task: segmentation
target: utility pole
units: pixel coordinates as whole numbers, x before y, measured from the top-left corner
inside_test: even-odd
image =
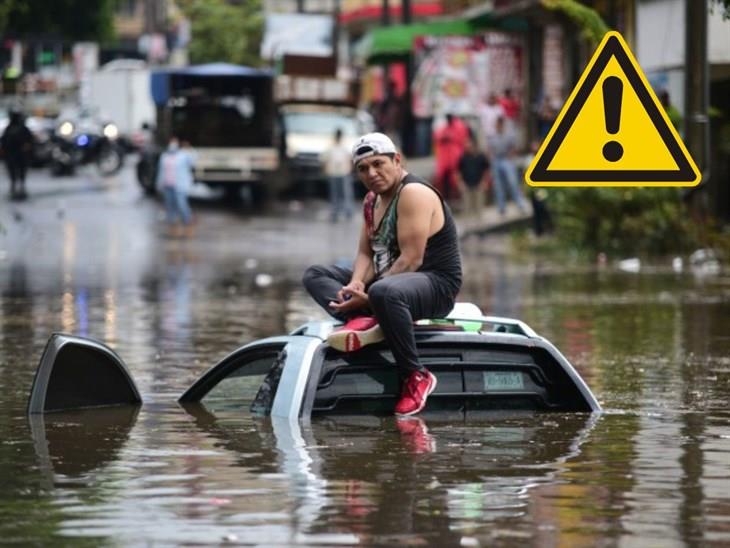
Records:
[[[707,27],[708,9],[707,0],[685,0],[685,16],[686,20],[685,37],[685,107],[684,140],[702,175],[700,186],[690,190],[685,196],[691,200],[690,204],[696,213],[704,217],[707,212],[707,202],[710,191],[710,155],[708,106],[709,102],[709,77],[707,53],[708,32]]]
[[[411,0],[401,0],[402,18],[402,24],[409,24],[412,22],[411,11]]]

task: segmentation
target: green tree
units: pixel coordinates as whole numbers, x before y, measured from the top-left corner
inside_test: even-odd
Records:
[[[191,23],[191,41],[189,47],[190,60],[194,63],[217,62],[227,62],[252,66],[257,66],[261,64],[259,49],[263,31],[263,18],[260,0],[249,0],[235,4],[230,4],[224,0],[178,0],[178,4]]]
[[[726,19],[730,19],[730,0],[714,0],[718,3],[722,5],[723,10],[723,17]]]
[[[0,33],[4,34],[11,33],[18,36],[50,35],[73,41],[88,40],[103,42],[113,38],[113,11],[115,0],[0,0]]]
[[[589,7],[582,4],[576,0],[541,0],[542,5],[547,8],[553,10],[560,11],[567,15],[579,29],[583,38],[587,40],[594,46],[598,44],[606,33],[610,30],[597,11]]]

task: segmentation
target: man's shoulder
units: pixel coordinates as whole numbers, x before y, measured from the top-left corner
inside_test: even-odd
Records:
[[[414,176],[411,178],[407,178],[403,187],[400,192],[399,204],[405,200],[406,205],[411,204],[424,205],[430,203],[440,203],[440,198],[437,190],[427,181],[419,177]]]

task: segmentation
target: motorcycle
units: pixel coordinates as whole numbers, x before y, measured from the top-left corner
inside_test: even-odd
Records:
[[[117,127],[112,123],[107,123],[102,126],[92,121],[79,121],[75,123],[67,119],[59,125],[51,140],[51,174],[56,175],[71,175],[79,165],[95,164],[102,176],[109,176],[119,171],[123,165],[124,151],[118,140],[119,134]]]

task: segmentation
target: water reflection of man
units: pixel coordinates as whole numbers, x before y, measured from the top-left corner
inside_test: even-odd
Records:
[[[367,344],[387,340],[403,379],[401,397],[394,410],[398,416],[411,415],[422,411],[428,396],[436,387],[436,378],[419,362],[415,340],[413,322],[418,319],[443,317],[451,311],[462,280],[461,260],[455,224],[450,210],[439,193],[426,181],[407,172],[401,162],[401,157],[392,141],[381,132],[363,135],[353,146],[353,163],[359,178],[369,191],[364,200],[364,222],[361,231],[356,259],[352,270],[336,266],[312,266],[305,272],[303,283],[314,300],[335,318],[347,322],[344,327],[333,332],[328,339],[330,346],[342,351],[354,351]]]

